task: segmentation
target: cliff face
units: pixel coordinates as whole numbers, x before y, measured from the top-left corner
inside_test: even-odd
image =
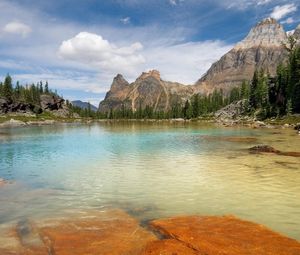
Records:
[[[272,76],[276,74],[276,69],[278,64],[287,60],[288,53],[283,44],[287,42],[287,35],[283,28],[275,19],[267,18],[259,23],[251,29],[248,35],[231,50],[218,61],[214,63],[204,76],[197,81],[194,85],[188,86],[177,83],[164,81],[161,78],[159,72],[154,70],[147,73],[143,73],[136,81],[130,84],[121,75],[117,75],[114,79],[110,90],[107,94],[104,100],[100,103],[99,108],[100,112],[107,112],[111,109],[120,109],[124,106],[134,111],[140,107],[145,108],[147,105],[153,107],[155,111],[166,111],[170,109],[174,103],[182,103],[189,99],[193,94],[198,93],[207,95],[211,93],[216,89],[222,89],[225,93],[229,93],[232,88],[240,85],[245,80],[251,80],[255,70],[262,68]],[[300,24],[295,30],[294,35],[300,41]]]
[[[184,102],[193,95],[195,89],[191,86],[188,86],[177,83],[164,81],[162,80],[159,71],[153,70],[146,73],[142,73],[142,75],[136,79],[136,81],[130,84],[120,75],[117,75],[114,79],[110,90],[103,101],[99,104],[99,111],[103,112],[107,112],[111,109],[120,109],[124,106],[135,111],[140,107],[144,109],[147,105],[153,107],[154,111],[167,111],[171,108],[173,103],[179,102]]]
[[[237,44],[233,49],[223,56],[220,60],[213,64],[207,72],[196,84],[199,90],[204,93],[210,93],[215,89],[222,89],[227,92],[234,87],[240,85],[243,80],[251,80],[255,69],[263,68],[266,71],[270,73],[270,75],[275,75],[277,66],[280,62],[284,62],[287,58],[287,52],[282,44],[287,42],[287,35],[283,28],[275,19],[268,18],[258,23],[255,27],[252,28],[247,37]]]

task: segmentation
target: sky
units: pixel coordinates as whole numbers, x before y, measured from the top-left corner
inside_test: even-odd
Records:
[[[66,99],[87,101],[97,106],[109,89],[113,79],[119,72],[131,83],[144,71],[155,69],[160,71],[162,79],[187,84],[193,84],[205,73],[212,63],[216,61],[233,47],[236,43],[244,38],[255,24],[265,18],[270,17],[276,18],[284,27],[286,31],[293,30],[300,22],[300,0],[209,0],[92,0],[0,0],[0,77],[2,81],[8,72],[13,78],[14,82],[19,81],[24,84],[36,83],[40,81],[48,81],[51,88],[55,89]]]

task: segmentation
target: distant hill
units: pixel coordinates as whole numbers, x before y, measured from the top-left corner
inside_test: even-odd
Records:
[[[70,103],[74,106],[80,107],[82,109],[88,109],[89,105],[89,103],[88,102],[84,102],[79,100],[74,100],[76,101],[73,101]],[[97,111],[97,107],[93,106],[95,105],[90,104],[92,112],[93,111]]]

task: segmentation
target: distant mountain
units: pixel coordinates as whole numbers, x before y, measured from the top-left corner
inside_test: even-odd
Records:
[[[76,101],[72,101],[71,104],[74,106],[80,107],[82,109],[88,109],[89,105],[89,103],[88,102],[84,102],[79,100],[74,100]],[[98,110],[97,107],[93,106],[95,105],[90,104],[91,108],[92,111],[96,111]]]
[[[193,85],[185,85],[174,82],[163,81],[158,71],[154,70],[143,74],[132,83],[130,84],[119,74],[114,79],[110,89],[107,93],[105,99],[99,104],[99,111],[106,112],[113,110],[125,108],[135,110],[149,106],[155,111],[169,111],[175,103],[182,104],[194,94],[202,94],[206,95],[210,94],[217,89],[222,89],[225,93],[229,93],[231,89],[241,85],[244,80],[250,81],[256,69],[262,68],[272,76],[275,76],[277,67],[282,62],[287,61],[288,56],[288,52],[284,46],[288,39],[287,35],[282,26],[274,18],[267,18],[256,24],[250,31],[248,35],[231,50],[214,63],[206,73]],[[300,41],[300,24],[295,30],[294,35]]]

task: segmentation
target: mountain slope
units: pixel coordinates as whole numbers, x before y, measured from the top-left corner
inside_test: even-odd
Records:
[[[202,93],[210,93],[215,89],[222,89],[226,92],[228,92],[234,87],[241,84],[245,80],[251,80],[255,69],[263,68],[266,71],[272,76],[275,75],[277,66],[280,62],[284,62],[287,58],[287,52],[282,44],[287,42],[287,35],[283,28],[275,19],[268,18],[258,23],[255,27],[253,27],[245,39],[238,43],[233,49],[223,56],[220,60],[213,64],[207,73],[195,84]]]
[[[119,110],[123,107],[134,111],[140,108],[144,108],[147,106],[151,106],[154,111],[167,111],[176,103],[182,103],[189,98],[194,92],[193,86],[188,86],[173,82],[162,81],[159,71],[153,70],[152,71],[146,72],[136,79],[136,81],[130,84],[119,73],[114,79],[110,91],[106,95],[105,99],[99,104],[99,111],[103,112],[107,112],[111,109]]]

